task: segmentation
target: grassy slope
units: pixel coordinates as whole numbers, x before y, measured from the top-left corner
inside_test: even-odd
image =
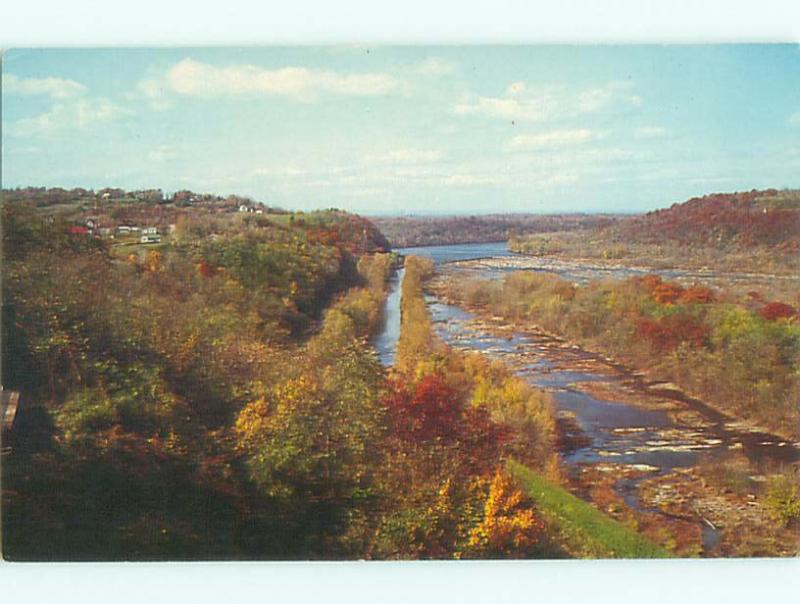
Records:
[[[669,552],[644,537],[632,529],[608,517],[594,507],[573,495],[564,489],[548,481],[534,471],[514,461],[509,461],[509,469],[519,482],[525,493],[533,500],[549,527],[555,530],[570,552],[577,557],[598,558],[664,558],[670,556]]]

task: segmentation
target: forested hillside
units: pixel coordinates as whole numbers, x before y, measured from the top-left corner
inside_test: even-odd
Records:
[[[478,243],[504,241],[510,237],[533,233],[570,230],[588,228],[610,224],[618,219],[615,215],[564,214],[560,215],[507,214],[495,215],[434,217],[430,216],[408,217],[373,217],[372,220],[387,238],[393,247],[401,247],[466,243]]]
[[[298,214],[219,211],[219,206],[185,207],[144,200],[91,202],[92,217],[135,212],[143,229],[171,212],[176,222],[158,243],[84,226],[87,216],[82,201],[59,199],[60,212],[44,213],[35,201],[14,200],[3,203],[3,387],[20,392],[20,406],[14,427],[3,443],[3,556],[12,559],[126,559],[280,557],[330,557],[363,552],[344,537],[351,528],[349,519],[371,500],[372,479],[364,456],[380,447],[380,413],[362,407],[377,404],[383,373],[365,339],[379,324],[384,285],[393,261],[379,233],[364,219],[337,211]],[[330,436],[340,429],[347,433],[335,450],[314,435]],[[292,442],[260,442],[273,429]],[[278,405],[279,415],[264,416],[260,405]]]
[[[518,252],[541,255],[557,254],[569,257],[624,261],[634,264],[658,266],[712,267],[717,270],[754,271],[796,275],[800,267],[800,190],[769,190],[709,195],[673,205],[669,208],[623,219],[612,224],[604,223],[590,229],[567,232],[512,236],[509,240],[509,249]]]
[[[658,242],[676,241],[682,244],[737,248],[764,245],[773,246],[778,250],[788,252],[800,252],[800,191],[768,189],[769,190],[724,194],[720,193],[694,198],[667,208],[623,220],[608,228],[616,237],[637,242]]]

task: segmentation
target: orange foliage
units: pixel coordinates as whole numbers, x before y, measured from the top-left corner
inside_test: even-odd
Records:
[[[653,274],[648,274],[642,277],[635,278],[635,280],[639,281],[646,289],[652,292],[652,291],[663,282],[660,276]]]
[[[153,272],[159,272],[162,268],[161,257],[161,253],[156,250],[148,251],[145,264],[148,271]]]
[[[676,283],[672,282],[663,282],[655,287],[652,292],[653,298],[658,304],[674,304],[680,299],[684,292],[683,287]]]
[[[693,285],[684,290],[679,299],[680,303],[691,303],[706,304],[714,302],[716,298],[713,292],[710,288],[698,285]]]

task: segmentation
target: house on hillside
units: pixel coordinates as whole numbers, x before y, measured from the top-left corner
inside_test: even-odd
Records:
[[[142,234],[145,235],[158,235],[159,232],[157,227],[146,227],[142,229]]]
[[[161,242],[161,237],[158,235],[142,235],[140,239],[140,243],[145,244],[152,244]]]

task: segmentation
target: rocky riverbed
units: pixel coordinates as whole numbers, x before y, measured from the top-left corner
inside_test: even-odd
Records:
[[[787,555],[797,550],[796,533],[776,526],[766,513],[757,483],[740,493],[726,493],[702,478],[701,466],[741,453],[756,467],[796,461],[800,456],[797,445],[731,419],[679,391],[674,385],[654,382],[600,354],[590,352],[530,325],[520,327],[475,309],[466,310],[448,302],[435,284],[428,302],[439,336],[454,347],[473,351],[501,360],[531,383],[552,393],[558,409],[559,445],[574,490],[612,516],[633,525],[647,535],[681,555]]]

